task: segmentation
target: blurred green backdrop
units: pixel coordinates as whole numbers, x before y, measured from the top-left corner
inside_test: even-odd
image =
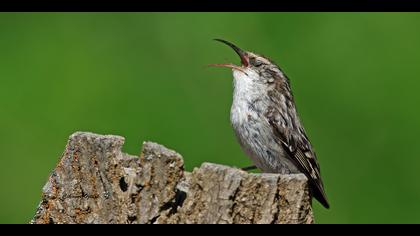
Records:
[[[27,223],[34,214],[41,195],[41,189],[64,149],[68,136],[76,131],[88,131],[106,134],[115,134],[127,137],[123,151],[137,155],[144,140],[156,141],[182,153],[189,171],[206,161],[242,167],[251,163],[238,146],[229,122],[232,88],[232,73],[226,69],[205,67],[208,63],[238,62],[237,56],[227,47],[210,39],[222,38],[232,41],[244,49],[261,53],[275,60],[290,77],[300,115],[318,155],[327,192],[332,207],[329,211],[314,203],[317,223],[420,223],[420,197],[420,161],[417,149],[420,145],[419,93],[420,83],[420,14],[413,13],[136,13],[1,13],[0,18],[0,190],[0,223]]]

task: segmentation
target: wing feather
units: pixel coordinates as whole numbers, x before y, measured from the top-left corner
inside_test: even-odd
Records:
[[[291,159],[296,165],[308,178],[314,197],[317,199],[327,208],[329,207],[320,173],[320,167],[315,153],[297,114],[288,80],[277,79],[272,90],[268,92],[268,96],[276,106],[269,106],[265,114],[267,119],[270,124],[279,143],[281,143]]]

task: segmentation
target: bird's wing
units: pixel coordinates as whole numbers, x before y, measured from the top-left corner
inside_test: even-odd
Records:
[[[316,155],[297,114],[293,96],[290,87],[289,80],[285,74],[283,74],[278,66],[276,69],[267,70],[269,76],[273,77],[275,79],[273,84],[267,94],[267,95],[271,101],[271,106],[268,106],[265,115],[274,132],[276,141],[283,146],[289,157],[303,173],[307,176],[312,194],[317,200],[327,208],[329,207],[320,173],[320,167],[317,161]]]
[[[315,188],[312,188],[314,197],[320,201],[327,209],[329,207],[320,173],[320,167],[308,138],[303,128],[299,123],[290,124],[291,121],[284,117],[278,110],[273,108],[267,117],[268,121],[272,127],[275,134],[292,160],[307,177],[310,183]]]
[[[314,197],[317,199],[327,208],[329,207],[321,177],[318,161],[303,127],[300,123],[296,110],[290,88],[288,83],[284,84],[276,83],[269,97],[276,106],[269,106],[265,115],[272,128],[277,140],[284,148],[298,168],[307,176],[312,187]]]

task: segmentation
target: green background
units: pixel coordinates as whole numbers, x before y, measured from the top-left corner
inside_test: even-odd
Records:
[[[420,177],[419,140],[420,126],[419,112],[420,64],[420,14],[414,13],[126,13],[1,13],[0,21],[0,223],[27,223],[34,214],[41,195],[41,189],[64,149],[68,136],[76,131],[88,131],[106,134],[116,134],[126,137],[124,152],[138,155],[143,141],[150,139],[182,153],[188,171],[206,161],[235,166],[249,165],[250,161],[241,151],[229,123],[229,114],[232,96],[232,75],[228,69],[205,67],[211,63],[240,62],[235,53],[226,46],[210,39],[217,38],[228,39],[244,49],[267,55],[278,63],[290,78],[299,113],[317,153],[331,206],[331,210],[326,210],[316,202],[314,206],[317,223],[420,223]]]

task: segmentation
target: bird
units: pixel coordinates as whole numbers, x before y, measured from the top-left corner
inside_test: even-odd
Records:
[[[252,52],[243,50],[232,43],[222,39],[214,39],[232,48],[238,55],[241,61],[241,65],[229,64],[210,64],[209,66],[230,68],[233,72],[233,99],[230,112],[230,120],[236,137],[242,149],[252,161],[254,166],[243,168],[245,170],[250,170],[255,166],[264,173],[292,174],[303,173],[307,178],[311,196],[317,199],[326,209],[330,207],[326,194],[320,172],[320,166],[313,148],[298,115],[289,79],[279,66],[269,58]]]

